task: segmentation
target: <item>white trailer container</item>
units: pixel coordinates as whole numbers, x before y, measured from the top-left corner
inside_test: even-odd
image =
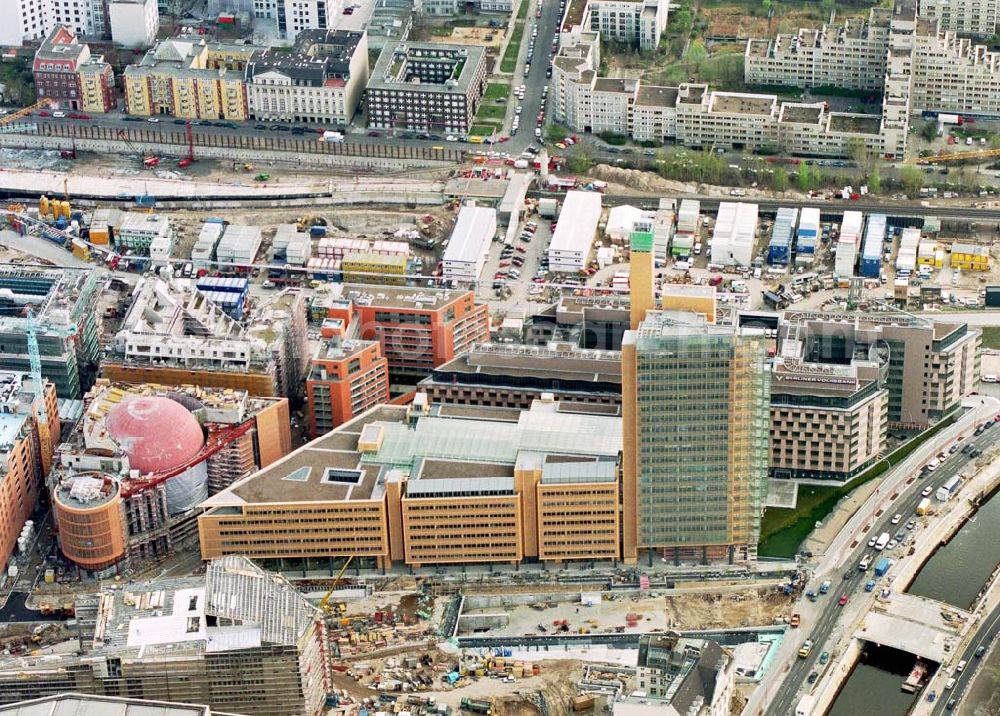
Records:
[[[758,205],[748,203],[722,202],[719,206],[718,214],[712,240],[711,253],[711,263],[724,266],[735,264],[741,266],[748,266],[752,263],[758,220]]]

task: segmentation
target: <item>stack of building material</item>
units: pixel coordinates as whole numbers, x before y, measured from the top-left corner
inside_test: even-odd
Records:
[[[226,264],[235,264],[241,266],[250,266],[255,260],[261,244],[262,238],[260,227],[243,225],[228,225],[225,230],[216,249],[216,258],[218,262]]]
[[[689,256],[698,234],[700,219],[700,200],[685,199],[681,201],[677,217],[677,226],[673,239],[671,250],[672,256]]]
[[[881,266],[887,219],[885,214],[871,214],[868,220],[862,252],[860,268],[861,276],[869,278],[878,278],[881,272]]]
[[[917,254],[921,236],[920,229],[913,227],[908,227],[903,230],[897,255],[896,266],[896,270],[907,270],[911,271],[915,270],[917,262]]]
[[[787,265],[790,259],[792,238],[798,216],[798,209],[792,208],[780,208],[777,213],[768,249],[768,263],[772,265]]]
[[[170,261],[171,256],[174,244],[174,238],[173,234],[162,236],[158,236],[153,238],[150,244],[149,251],[151,260],[158,263],[166,263]]]
[[[820,212],[818,208],[802,208],[800,215],[796,241],[796,264],[811,264],[815,257],[817,243],[819,239],[820,225]]]

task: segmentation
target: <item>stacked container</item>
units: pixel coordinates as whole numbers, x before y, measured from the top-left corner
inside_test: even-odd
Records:
[[[671,250],[673,256],[690,255],[698,232],[700,217],[700,201],[691,199],[685,199],[681,201],[677,219],[677,228],[674,234]]]
[[[798,216],[798,209],[792,208],[780,208],[775,219],[768,249],[768,263],[772,265],[787,265],[790,259],[792,238]]]
[[[900,242],[900,247],[897,255],[896,266],[897,271],[902,270],[915,271],[917,262],[917,255],[921,234],[919,229],[910,227],[903,230]]]
[[[815,258],[816,246],[819,239],[820,223],[820,212],[818,208],[803,208],[800,213],[798,229],[796,237],[796,264],[811,264]]]
[[[868,220],[862,252],[860,268],[860,275],[869,278],[878,278],[881,272],[881,266],[887,219],[885,214],[871,214]]]

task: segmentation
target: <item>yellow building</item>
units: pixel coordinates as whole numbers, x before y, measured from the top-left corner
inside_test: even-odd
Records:
[[[401,254],[385,255],[369,252],[347,253],[342,260],[341,266],[345,282],[362,283],[373,283],[381,285],[404,285],[408,258]]]
[[[958,269],[972,271],[988,271],[990,267],[990,256],[989,247],[970,244],[956,243],[952,245],[951,260],[951,265],[953,269]]]
[[[420,393],[411,406],[383,405],[370,410],[202,503],[199,530],[203,558],[237,553],[257,558],[359,557],[382,569],[400,561],[415,568],[432,564],[514,563],[536,558],[549,562],[619,560],[619,485],[620,419],[605,406],[562,405],[547,395],[526,410],[430,405]]]
[[[126,113],[143,116],[166,115],[191,119],[223,119],[240,121],[248,118],[247,94],[244,73],[245,65],[261,48],[255,46],[224,43],[206,43],[204,38],[184,36],[160,42],[146,54],[139,64],[126,67],[124,77]]]

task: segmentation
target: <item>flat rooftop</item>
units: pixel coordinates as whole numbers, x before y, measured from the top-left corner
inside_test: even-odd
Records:
[[[620,353],[612,351],[595,351],[579,349],[568,351],[545,347],[501,344],[483,344],[434,369],[435,375],[466,374],[473,380],[478,376],[506,376],[558,380],[588,381],[594,383],[606,383],[621,385]]]
[[[760,95],[736,93],[714,92],[711,97],[710,108],[712,112],[735,114],[770,115],[776,106],[777,99],[775,95]]]
[[[869,115],[838,113],[830,113],[829,131],[833,132],[859,134],[875,135],[879,134],[881,125],[881,115]]]
[[[824,110],[821,105],[807,105],[788,103],[784,103],[781,108],[780,121],[784,122],[804,124],[816,124],[819,122]]]
[[[346,283],[333,285],[331,293],[327,295],[331,301],[351,301],[357,306],[389,308],[398,308],[439,310],[469,295],[468,290],[382,286]]]
[[[84,694],[66,693],[10,704],[0,705],[0,716],[237,716],[213,710],[207,706],[180,703]]]
[[[381,500],[389,474],[398,470],[410,475],[409,486],[424,480],[504,479],[513,475],[513,466],[523,459],[543,461],[546,455],[579,456],[615,460],[621,448],[621,423],[618,416],[576,405],[564,410],[561,403],[536,401],[530,410],[480,408],[473,406],[430,406],[430,414],[407,421],[408,407],[387,405],[377,407],[289,454],[284,458],[203,502],[202,508],[237,508],[248,503],[326,502]]]
[[[641,85],[636,97],[635,104],[639,106],[668,107],[674,107],[677,101],[678,91],[678,87],[672,87],[645,85]]]
[[[369,90],[392,90],[424,92],[466,94],[481,64],[485,59],[485,47],[473,45],[454,45],[442,43],[408,42],[394,45],[388,44],[382,51],[373,69],[367,86]],[[450,76],[446,77],[439,73],[433,73],[435,77],[443,77],[440,81],[426,81],[419,78],[421,66],[451,64],[452,68]]]

